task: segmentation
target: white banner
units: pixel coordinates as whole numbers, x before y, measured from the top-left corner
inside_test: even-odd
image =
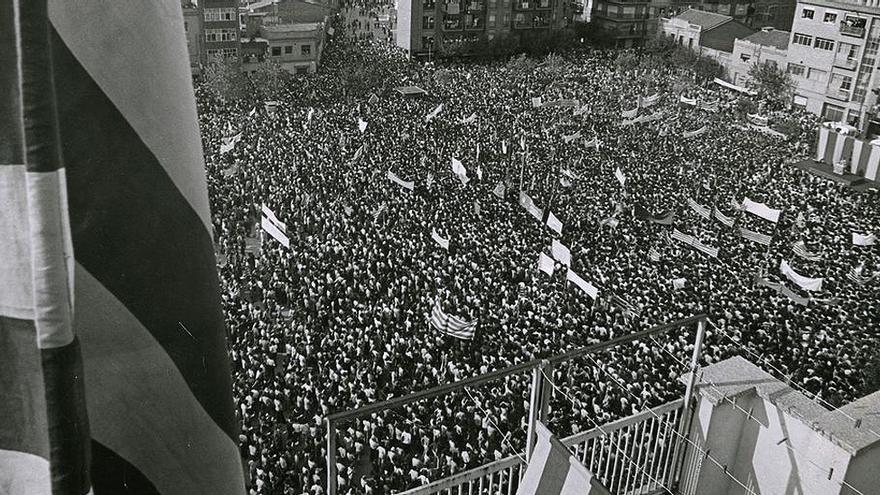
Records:
[[[852,233],[852,244],[862,246],[870,246],[876,244],[876,237],[873,233],[864,235],[865,234]]]
[[[619,167],[618,167],[615,172],[615,176],[621,185],[622,186],[624,186],[626,179],[625,175],[624,175]]]
[[[593,285],[589,282],[580,277],[579,275],[569,268],[566,277],[567,281],[571,282],[583,290],[588,295],[595,300],[598,295],[598,289]]]
[[[551,212],[548,212],[548,218],[546,224],[549,228],[558,234],[561,235],[562,230],[563,226],[562,222]]]
[[[358,120],[358,128],[361,133],[364,133],[367,127],[367,122],[366,122],[360,118]]]
[[[268,233],[272,237],[282,244],[285,248],[289,248],[289,239],[270,219],[266,217],[261,217],[261,225],[262,229]]]
[[[286,233],[287,229],[286,224],[280,221],[271,209],[264,203],[260,205],[262,214],[266,217],[281,231]]]
[[[387,178],[393,182],[399,185],[408,190],[412,191],[414,188],[414,181],[406,181],[402,179],[398,176],[389,170],[387,173]]]
[[[743,202],[742,209],[774,223],[778,222],[779,216],[782,210],[770,208],[765,204],[752,201],[746,197]]]
[[[425,122],[428,122],[435,118],[442,110],[443,108],[443,104],[441,103],[425,117]]]
[[[431,238],[436,242],[443,248],[447,250],[449,249],[449,240],[442,237],[437,233],[436,229],[432,228]]]
[[[803,276],[795,272],[787,262],[783,260],[780,264],[780,270],[782,274],[805,290],[812,291],[821,291],[824,278],[811,278]]]
[[[554,239],[551,245],[551,253],[554,259],[555,259],[565,266],[571,266],[571,256],[570,249],[558,241]]]
[[[547,274],[552,276],[555,270],[555,264],[554,260],[542,252],[539,255],[537,269]]]

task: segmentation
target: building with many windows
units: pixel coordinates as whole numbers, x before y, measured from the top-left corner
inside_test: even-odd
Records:
[[[204,22],[204,45],[207,61],[211,62],[219,60],[226,60],[238,65],[240,61],[238,0],[200,0]]]
[[[293,0],[276,1],[272,0],[265,0],[253,3],[241,9],[241,19],[244,26],[244,32],[241,44],[243,64],[241,69],[247,72],[254,72],[262,62],[270,62],[293,74],[313,73],[317,70],[321,57],[332,8],[324,5]]]
[[[689,48],[703,55],[713,58],[726,67],[730,66],[735,43],[738,38],[745,38],[753,34],[754,30],[729,16],[693,9],[689,9],[676,16],[660,19],[659,28],[661,35],[671,39],[678,44]]]
[[[873,108],[877,98],[871,91],[878,86],[877,75],[877,53],[880,46],[880,3],[870,0],[808,0],[798,2],[787,53],[787,69],[798,85],[794,103],[822,116],[825,121],[843,121],[860,127],[876,113]]]
[[[641,46],[645,40],[656,36],[659,29],[660,19],[673,17],[689,9],[697,10],[727,16],[754,29],[769,27],[786,31],[790,28],[796,0],[720,0],[691,2],[684,0],[596,0],[593,4],[592,15],[594,20],[607,31],[618,47]]]
[[[484,37],[490,40],[501,33],[511,33],[557,29],[568,26],[573,21],[574,7],[570,0],[401,0],[398,5],[396,43],[411,54],[428,54],[443,47]]]

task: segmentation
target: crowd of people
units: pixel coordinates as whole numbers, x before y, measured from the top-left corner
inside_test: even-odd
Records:
[[[432,65],[412,62],[386,42],[345,37],[328,43],[320,73],[296,78],[278,92],[279,107],[272,114],[258,100],[222,101],[204,85],[197,89],[224,309],[227,322],[241,447],[253,493],[325,494],[325,416],[702,313],[711,315],[704,360],[713,362],[748,350],[790,377],[793,383],[837,406],[866,393],[864,370],[878,344],[878,285],[856,285],[845,277],[850,268],[865,262],[865,274],[878,270],[877,246],[852,246],[851,232],[878,232],[880,205],[877,193],[855,192],[789,165],[809,155],[811,132],[791,141],[746,128],[735,111],[736,92],[693,82],[687,69],[619,70],[614,51],[579,51],[528,69],[509,63]],[[523,450],[531,379],[525,374],[381,412],[337,426],[338,493],[392,494]],[[550,428],[561,437],[681,396],[680,377],[695,329],[685,328],[594,356],[555,368],[551,378],[574,402],[558,393],[551,402]],[[756,274],[780,281],[779,262],[787,259],[801,273],[826,279],[822,290],[806,307],[753,281]],[[539,252],[547,252],[553,238],[571,248],[571,269],[600,289],[596,300],[566,280],[566,269],[558,263],[552,276],[536,269]],[[387,76],[381,86],[343,98],[344,68],[353,58],[381,68]],[[440,334],[427,321],[437,299],[445,312],[478,323],[472,342]],[[686,199],[724,211],[747,228],[773,235],[769,248],[745,239],[734,229],[695,214]],[[622,127],[622,111],[634,108],[639,97],[657,94],[660,102],[641,114],[664,112],[658,120]],[[259,231],[262,204],[286,224],[289,248]],[[732,207],[746,197],[785,211],[777,225]],[[563,223],[561,236],[519,206],[520,190]],[[715,258],[667,236],[673,227],[721,250]],[[643,220],[633,215],[637,205],[654,213],[675,212],[673,226]],[[809,262],[792,254],[791,243],[802,239],[821,259]],[[719,103],[718,113],[679,103],[681,96]],[[578,99],[578,106],[532,106],[535,99]],[[423,97],[402,96],[392,88],[413,85],[427,91]],[[467,183],[449,169],[453,157],[467,169]],[[412,191],[386,178],[388,170],[415,185]],[[225,137],[242,135],[232,151],[220,152]],[[817,122],[807,114],[791,114],[809,131]],[[450,242],[447,250],[431,238],[434,231]],[[687,138],[683,134],[706,125],[705,134]],[[672,279],[686,279],[683,289],[674,289]],[[436,118],[425,118],[442,103]]]

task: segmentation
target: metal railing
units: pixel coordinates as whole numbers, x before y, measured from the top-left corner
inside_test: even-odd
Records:
[[[672,485],[675,480],[676,429],[681,418],[683,398],[652,409],[565,438],[561,441],[611,492],[632,495],[645,495],[657,493]],[[519,456],[514,455],[401,493],[399,495],[476,495],[515,494],[526,467]]]
[[[694,380],[707,316],[703,313],[629,334],[619,336],[604,342],[570,350],[546,359],[537,359],[455,382],[440,385],[403,396],[377,402],[355,409],[333,413],[324,418],[326,429],[326,479],[328,495],[336,495],[337,470],[336,459],[336,427],[341,423],[370,415],[377,412],[436,397],[524,372],[531,372],[532,378],[525,460],[530,459],[535,439],[534,429],[536,421],[545,421],[548,416],[551,383],[547,379],[554,366],[576,358],[595,353],[626,343],[663,334],[671,330],[697,325],[697,333],[691,367],[691,376],[682,402],[689,403],[693,395]],[[504,483],[505,489],[515,491],[510,480],[518,480],[522,473],[522,465],[516,465],[517,478],[513,476],[512,465],[491,463],[476,469],[448,477],[435,483],[457,480],[456,491],[448,488],[430,493],[466,494],[482,494],[487,482],[494,488],[496,483]],[[664,411],[676,410],[675,422],[671,424],[685,432],[690,419],[689,409],[680,407]],[[664,480],[668,475],[677,480],[680,455],[677,444],[671,453],[673,465],[671,475],[664,471]],[[466,484],[471,491],[474,483],[479,492],[465,491]],[[608,425],[626,426],[625,420]],[[596,430],[608,432],[604,425]],[[682,411],[681,422],[678,416],[678,410]],[[582,438],[577,435],[565,439]],[[474,477],[469,479],[461,478],[469,475]],[[496,490],[486,493],[503,493]],[[651,493],[640,491],[633,494]],[[629,418],[639,418],[638,414]],[[433,483],[424,486],[430,487]]]

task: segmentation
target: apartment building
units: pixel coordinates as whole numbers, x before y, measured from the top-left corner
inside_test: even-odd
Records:
[[[238,0],[200,0],[200,4],[204,18],[204,47],[208,63],[224,59],[237,65],[240,63]]]
[[[398,3],[396,44],[408,51],[411,55],[429,53],[442,47],[470,40],[476,40],[483,36],[490,40],[501,33],[548,30],[566,27],[573,21],[574,7],[570,0],[402,0]]]
[[[785,69],[787,65],[787,49],[790,36],[789,32],[768,27],[744,38],[735,40],[730,64],[726,66],[730,81],[739,86],[745,86],[749,79],[749,70],[756,64],[770,63],[781,69]]]
[[[315,73],[321,60],[328,24],[334,9],[324,4],[304,2],[297,0],[262,0],[241,8],[241,21],[244,26],[243,37],[241,44],[243,61],[242,70],[249,73],[253,72],[264,62],[270,62],[293,74]]]
[[[689,9],[676,16],[669,18],[660,18],[659,33],[682,46],[689,48],[703,55],[713,58],[726,67],[731,65],[734,48],[737,38],[745,38],[753,34],[754,30],[729,16],[693,9]]]
[[[809,0],[798,2],[787,52],[787,69],[798,85],[794,103],[820,115],[825,121],[843,121],[862,128],[875,114],[876,97],[872,91],[878,84],[876,79],[877,53],[880,46],[880,0]]]
[[[203,41],[204,37],[203,16],[202,9],[196,4],[189,1],[183,1],[182,6],[185,36],[187,41],[187,47],[192,76],[198,76],[201,72],[206,61],[206,55]]]

